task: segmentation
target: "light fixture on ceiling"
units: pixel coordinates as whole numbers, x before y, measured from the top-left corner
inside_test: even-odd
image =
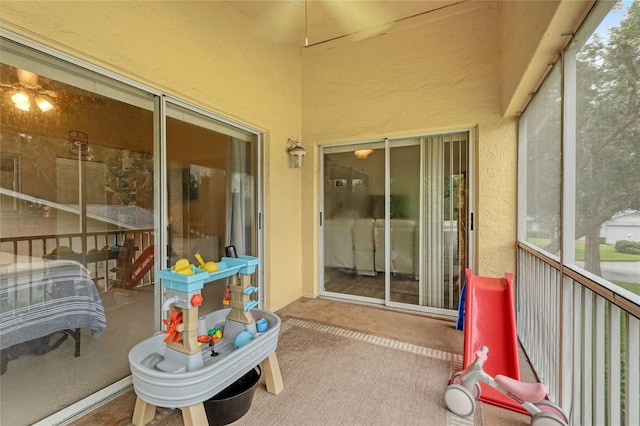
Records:
[[[46,112],[53,109],[54,105],[50,97],[45,95],[39,94],[33,95],[31,96],[23,90],[15,93],[10,97],[15,107],[23,111],[30,111],[32,96],[38,108],[43,112]]]
[[[22,92],[17,92],[11,96],[11,100],[14,102],[15,107],[21,110],[25,111],[29,111],[30,109],[30,100],[27,94],[26,94]]]
[[[359,159],[367,159],[370,154],[373,153],[373,149],[364,149],[362,150],[356,150],[354,153],[355,157]]]
[[[40,111],[45,112],[49,111],[55,107],[52,97],[55,97],[55,93],[49,90],[44,89],[38,82],[38,74],[20,68],[16,68],[16,74],[19,82],[8,84],[0,84],[1,85],[13,89],[8,93],[12,93],[11,98],[15,107],[23,111],[30,111],[32,103],[36,104]]]
[[[291,164],[293,168],[302,168],[304,163],[304,159],[307,151],[303,148],[297,140],[288,139],[287,144],[287,151],[291,158]]]
[[[36,96],[35,101],[37,105],[41,111],[46,112],[52,109],[54,106],[49,97],[45,95],[40,95]]]

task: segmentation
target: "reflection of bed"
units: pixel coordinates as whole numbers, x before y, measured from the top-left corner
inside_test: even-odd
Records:
[[[6,368],[8,360],[19,355],[29,348],[38,353],[46,352],[39,344],[48,344],[51,336],[60,333],[58,344],[70,334],[76,341],[75,357],[80,355],[80,328],[88,328],[92,330],[92,337],[98,338],[106,326],[106,319],[101,299],[87,270],[79,262],[64,260],[50,260],[0,253],[0,347],[2,358],[2,373]]]

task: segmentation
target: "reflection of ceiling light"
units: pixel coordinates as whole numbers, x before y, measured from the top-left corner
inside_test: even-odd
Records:
[[[46,112],[52,109],[53,105],[49,99],[45,96],[40,95],[36,97],[36,103],[40,109],[41,111]]]
[[[356,150],[354,153],[355,156],[359,159],[366,159],[373,151],[373,149],[366,149],[362,150]]]
[[[30,109],[30,102],[29,97],[25,94],[21,92],[18,92],[11,96],[11,98],[17,108],[24,111],[29,111]]]
[[[31,101],[29,95],[23,92],[18,92],[11,96],[11,98],[14,103],[15,107],[21,110],[26,111],[30,111]],[[51,100],[48,96],[44,95],[35,95],[35,102],[36,104],[42,112],[46,112],[52,109],[54,106]]]

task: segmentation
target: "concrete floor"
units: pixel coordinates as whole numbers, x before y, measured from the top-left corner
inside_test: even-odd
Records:
[[[463,332],[455,329],[453,320],[434,318],[421,314],[326,299],[315,299],[301,298],[276,313],[282,318],[294,317],[333,325],[391,338],[448,352],[459,354],[463,354]],[[136,397],[134,391],[130,391],[99,407],[71,424],[75,426],[102,425],[114,425],[119,426],[130,425]],[[530,425],[530,417],[480,402],[481,419],[476,418],[476,424],[495,426],[517,425]],[[178,410],[159,409],[150,425],[172,426],[182,424],[182,416]],[[522,379],[526,381],[536,381],[528,362],[520,350],[521,356],[520,362]],[[428,418],[423,425],[428,425]]]

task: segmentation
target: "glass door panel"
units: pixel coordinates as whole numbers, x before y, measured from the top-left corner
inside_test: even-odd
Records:
[[[2,170],[0,230],[0,400],[0,425],[32,424],[130,375],[127,355],[132,346],[153,333],[154,271],[151,266],[134,274],[135,266],[152,254],[157,235],[154,220],[157,210],[154,157],[157,145],[154,138],[154,111],[156,99],[146,93],[3,40],[0,68],[2,111],[0,115],[0,156]]]
[[[414,305],[419,305],[419,243],[418,239],[420,222],[420,167],[421,147],[419,139],[407,141],[394,141],[389,151],[390,176],[389,183],[389,228],[390,241],[389,274],[390,284],[389,301]],[[384,260],[386,244],[384,220],[380,219],[376,221],[376,250]]]
[[[169,243],[168,267],[173,265],[180,259],[186,259],[191,263],[198,265],[197,254],[205,261],[218,262],[225,254],[225,246],[235,245],[237,254],[257,256],[257,198],[255,180],[257,167],[255,157],[255,135],[179,106],[168,102],[166,127],[167,140],[168,235]],[[223,302],[224,285],[208,285],[203,290],[204,302],[198,313],[202,315],[224,307]],[[257,286],[257,274],[253,274],[252,279]]]
[[[377,262],[384,261],[384,255],[379,259],[376,255],[375,225],[378,220],[384,222],[384,190],[385,157],[384,142],[365,146],[359,146],[344,148],[338,147],[325,150],[324,163],[324,290],[328,292],[376,300],[380,303],[385,299],[385,286],[384,275],[379,273],[382,268]]]

